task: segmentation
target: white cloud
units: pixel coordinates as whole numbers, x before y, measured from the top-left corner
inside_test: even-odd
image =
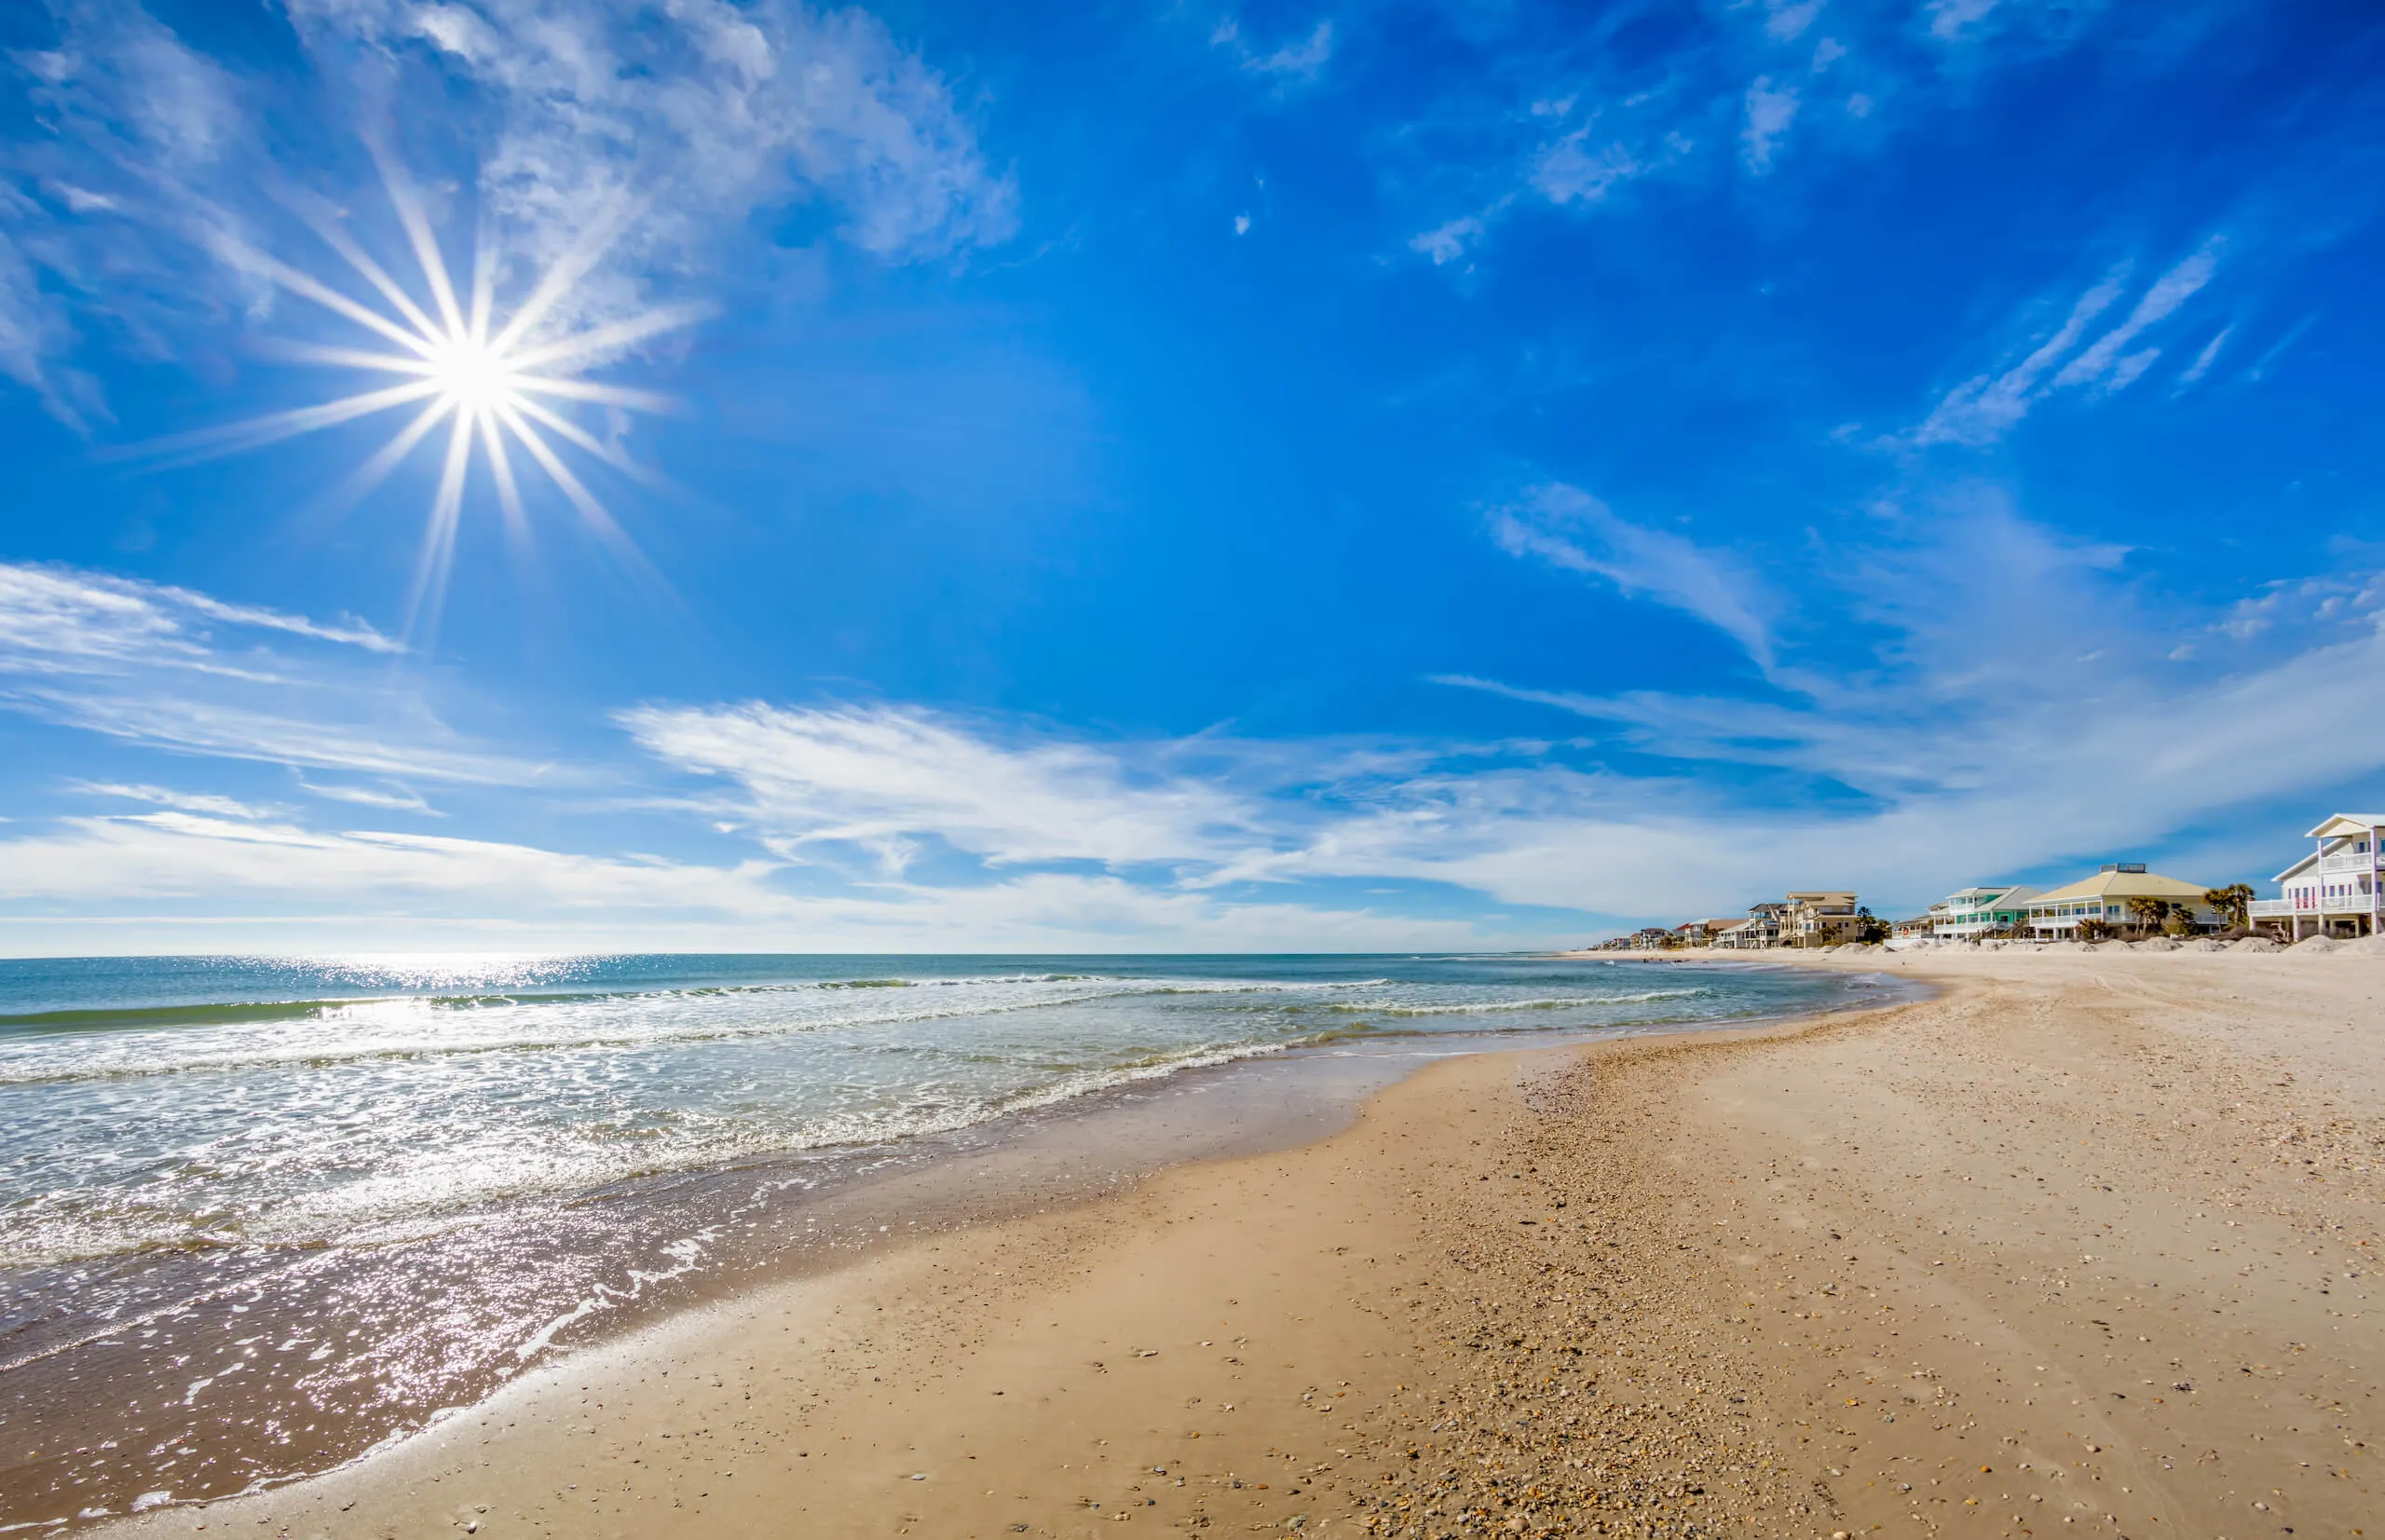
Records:
[[[439,816],[438,811],[417,793],[396,784],[375,786],[312,783],[302,780],[299,785],[309,794],[325,799],[390,811],[407,811]]]
[[[1763,591],[1725,561],[1679,537],[1629,525],[1576,490],[1557,485],[1493,514],[1494,533],[1516,552],[1596,577],[1716,623],[1765,661],[1779,694],[1752,700],[1648,692],[1604,694],[1449,678],[1574,715],[1647,770],[1600,768],[1583,743],[1097,741],[903,706],[648,705],[622,716],[634,739],[669,770],[716,783],[710,796],[641,804],[756,843],[747,860],[575,853],[510,840],[308,828],[293,814],[203,789],[123,780],[76,788],[159,809],[132,816],[69,819],[0,842],[0,905],[131,916],[121,936],[335,936],[359,944],[662,945],[867,949],[1458,946],[1484,944],[1506,922],[1424,920],[1375,911],[1381,894],[1322,903],[1290,883],[1400,880],[1450,885],[1489,900],[1637,917],[1725,910],[1787,886],[1847,882],[1888,903],[2050,862],[2125,855],[2256,797],[2264,803],[2385,770],[2385,585],[2337,576],[2276,584],[2210,617],[2154,606],[2116,548],[2070,540],[2023,517],[1992,490],[1908,514],[1888,508],[1844,526],[1828,566],[1869,646],[1838,628],[1827,653],[1774,635]],[[193,679],[178,643],[217,667],[225,640],[144,589],[120,581],[124,641],[53,647],[81,681],[142,659]],[[22,911],[0,922],[0,947],[41,951],[65,934]],[[283,653],[252,654],[281,695],[312,677]],[[257,634],[367,658],[359,646],[267,627]],[[2291,743],[2247,781],[2248,754]],[[879,858],[842,877],[842,852]],[[108,947],[94,918],[75,944]]]
[[[203,943],[230,948],[416,946],[872,951],[1348,950],[1384,947],[1444,949],[1481,945],[1484,933],[1466,922],[1292,903],[1260,905],[1227,902],[1206,893],[1160,890],[1110,876],[1033,871],[994,884],[939,889],[887,884],[859,894],[794,894],[773,884],[780,864],[756,860],[724,865],[572,854],[512,843],[354,831],[323,834],[298,827],[168,813],[135,818],[69,820],[48,832],[0,841],[0,951],[55,954],[65,936],[80,951],[185,950]],[[105,906],[105,919],[5,912],[25,906]]]
[[[0,673],[48,674],[117,671],[127,665],[173,665],[200,670],[231,670],[211,644],[211,622],[233,628],[273,631],[378,653],[399,653],[401,647],[361,620],[328,625],[267,608],[227,604],[198,593],[62,567],[0,562]]]
[[[2159,348],[2125,352],[2140,334],[2173,315],[2215,275],[2221,243],[2216,238],[2167,271],[2146,291],[2122,322],[2072,354],[2093,322],[2126,292],[2130,267],[2123,264],[2078,296],[2060,328],[2003,373],[1979,375],[1950,390],[1905,441],[1919,447],[1942,443],[1981,447],[1997,442],[2053,389],[2092,388],[2105,396],[2126,388],[2159,358]]]
[[[428,7],[406,0],[293,0],[289,9],[319,59],[331,60],[353,40],[396,51],[417,38],[433,44],[445,69],[481,89],[500,110],[504,124],[481,173],[485,195],[497,215],[549,236],[548,258],[624,192],[643,199],[632,256],[707,266],[701,249],[756,209],[822,196],[844,211],[844,236],[861,248],[894,258],[925,255],[1009,236],[1015,222],[1015,189],[988,170],[946,82],[865,10],[819,11],[784,0],[738,6],[727,0],[470,0]]]
[[[1955,40],[1968,28],[1983,20],[1997,8],[2000,0],[1931,0],[1925,9],[1930,20],[1930,33],[1942,40]]]
[[[1247,213],[1236,213],[1232,223],[1233,231],[1236,237],[1246,235],[1252,226],[1251,217]]]
[[[1172,772],[1162,763],[1138,770],[1128,761],[1165,756],[1062,741],[1002,744],[923,711],[893,707],[785,708],[754,704],[735,707],[646,707],[622,714],[622,721],[643,746],[679,770],[728,778],[740,787],[742,814],[791,850],[821,842],[845,842],[876,850],[898,865],[916,840],[929,835],[995,865],[1084,859],[1112,865],[1219,859],[1249,838],[1250,808],[1216,784]]]
[[[2054,376],[2055,387],[2076,387],[2102,380],[2117,389],[2127,382],[2115,382],[2121,367],[2130,361],[2121,359],[2122,350],[2148,327],[2167,318],[2211,279],[2216,269],[2220,243],[2215,239],[2168,271],[2146,291],[2125,320],[2082,350]],[[2129,379],[2143,372],[2144,364],[2138,364]]]
[[[288,823],[177,811],[141,815],[62,820],[56,830],[0,843],[0,899],[135,902],[163,899],[201,900],[223,906],[331,900],[361,908],[387,900],[460,900],[481,904],[486,913],[606,909],[661,909],[768,917],[792,911],[762,880],[779,864],[758,859],[721,868],[647,859],[571,855],[511,843],[367,831],[319,832]]]
[[[1766,0],[1765,31],[1770,37],[1782,41],[1793,40],[1804,34],[1823,8],[1824,0]]]
[[[1679,536],[1629,524],[1615,515],[1605,504],[1574,487],[1553,483],[1532,490],[1520,503],[1492,511],[1492,538],[1510,554],[1536,558],[1561,568],[1604,579],[1628,595],[1645,597],[1697,617],[1735,639],[1761,667],[1770,668],[1775,649],[1765,612],[1770,602],[1761,585],[1730,556],[1704,549]]]
[[[481,751],[458,740],[416,694],[381,669],[360,675],[354,654],[385,658],[402,649],[361,620],[328,624],[263,607],[230,604],[191,591],[61,567],[0,563],[0,706],[124,740],[184,751],[282,764],[452,781],[525,783],[540,779],[544,768]]]
[[[1614,186],[1644,173],[1648,166],[1620,143],[1609,143],[1593,150],[1588,143],[1593,125],[1586,125],[1544,148],[1535,158],[1530,177],[1531,185],[1550,202],[1560,207],[1576,202],[1591,203],[1601,200]]]
[[[225,797],[209,794],[184,792],[155,785],[111,783],[71,782],[66,789],[84,795],[137,801],[218,818],[255,820],[275,816],[275,811]]]
[[[1442,681],[1538,702],[1599,722],[1639,751],[1680,765],[1679,773],[1566,780],[1545,770],[1510,770],[1451,786],[1429,841],[1376,838],[1369,870],[1416,875],[1425,865],[1509,900],[1547,902],[1560,890],[1584,907],[1641,913],[1710,909],[1789,885],[1847,881],[1910,900],[2053,862],[2107,859],[2157,844],[2248,804],[2267,805],[2385,770],[2385,732],[2341,729],[2343,724],[2385,720],[2385,582],[2339,578],[2271,585],[2211,622],[2146,611],[2116,548],[2070,542],[2018,515],[1997,495],[1978,493],[1876,537],[1842,542],[1830,571],[1880,641],[1779,665],[1797,691],[1777,701],[1639,692],[1596,695],[1453,676]],[[1480,810],[1503,775],[1510,807],[1542,797],[1541,808],[1506,832]],[[2188,667],[2174,661],[2181,635],[2208,638]],[[2283,742],[2311,746],[2308,757],[2262,752]],[[2231,881],[2247,871],[2179,874]],[[1717,824],[1734,831],[1717,853]],[[1649,896],[1628,906],[1632,881]]]
[[[1244,67],[1264,74],[1314,78],[1332,57],[1334,42],[1333,29],[1330,20],[1321,20],[1306,38],[1284,46],[1265,55],[1247,59]]]
[[[1329,20],[1320,20],[1307,35],[1263,53],[1254,49],[1243,36],[1239,24],[1230,18],[1220,21],[1210,33],[1209,46],[1229,51],[1246,72],[1288,79],[1314,79],[1333,56],[1335,32]]]
[[[1445,265],[1463,256],[1470,244],[1480,239],[1485,232],[1485,223],[1480,217],[1469,215],[1454,219],[1433,230],[1418,234],[1409,241],[1410,249],[1429,257],[1436,266]]]
[[[61,306],[44,291],[37,268],[7,229],[0,226],[0,372],[33,392],[50,416],[77,433],[89,433],[92,417],[103,411],[92,382],[60,362],[73,346],[75,334]],[[0,211],[19,201],[11,191],[0,188]]]
[[[1759,175],[1771,170],[1776,148],[1792,124],[1799,108],[1800,95],[1794,87],[1775,85],[1769,77],[1761,77],[1751,84],[1744,96],[1745,124],[1742,134],[1745,163]]]
[[[2208,373],[2234,330],[2233,325],[2224,327],[2209,340],[2187,368],[2178,376],[2177,385],[2182,389],[2198,382]]]

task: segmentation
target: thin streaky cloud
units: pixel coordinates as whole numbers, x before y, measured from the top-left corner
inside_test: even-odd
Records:
[[[1762,669],[1773,666],[1774,646],[1765,612],[1772,603],[1760,582],[1728,553],[1704,549],[1682,536],[1629,523],[1594,497],[1564,484],[1550,484],[1531,490],[1520,502],[1492,510],[1490,527],[1495,543],[1509,553],[1608,581],[1628,597],[1642,597],[1687,613],[1732,637]]]

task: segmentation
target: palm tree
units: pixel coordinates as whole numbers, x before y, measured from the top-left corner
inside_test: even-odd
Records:
[[[2134,895],[2126,899],[2126,907],[2134,924],[2139,928],[2149,933],[2159,928],[2171,906],[2165,900],[2148,895]]]
[[[2230,929],[2243,929],[2248,923],[2250,904],[2255,899],[2255,890],[2248,884],[2240,882],[2206,891],[2202,900],[2226,920]]]

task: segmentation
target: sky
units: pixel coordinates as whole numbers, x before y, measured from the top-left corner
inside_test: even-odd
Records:
[[[2058,881],[2117,859],[2208,883],[2268,879],[2326,813],[2385,807],[2384,15],[2367,4],[1991,0],[1001,5],[811,8],[784,0],[47,0],[0,13],[0,953],[348,950],[1300,951],[1540,947],[1744,907],[1792,888],[1855,888],[1885,917],[1984,880]]]

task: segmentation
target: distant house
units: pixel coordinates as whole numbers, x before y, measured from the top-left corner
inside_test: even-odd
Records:
[[[1740,922],[1724,918],[1710,918],[1686,921],[1675,927],[1672,934],[1682,945],[1694,947],[1703,947],[1714,945],[1716,936]]]
[[[1891,935],[1900,938],[1911,938],[1927,937],[1934,934],[1934,920],[1932,915],[1926,913],[1920,915],[1898,920],[1890,923]]]
[[[1859,923],[1857,895],[1853,891],[1816,891],[1788,893],[1781,909],[1779,945],[1790,947],[1815,947],[1853,939]]]
[[[2027,922],[2037,939],[2075,939],[2079,922],[2092,920],[2110,925],[2116,931],[2142,932],[2146,928],[2132,912],[2128,901],[2133,898],[2153,899],[2187,911],[2200,929],[2218,929],[2227,921],[2203,900],[2205,886],[2148,872],[2143,864],[2118,863],[2103,865],[2096,875],[2027,899]]]
[[[2296,939],[2305,934],[2376,934],[2385,909],[2385,813],[2335,814],[2304,836],[2315,843],[2312,852],[2276,876],[2283,896],[2252,903],[2250,916],[2253,924],[2287,931]]]
[[[1673,933],[1664,926],[1646,926],[1635,931],[1629,939],[1631,949],[1659,949],[1674,944]]]
[[[2028,901],[2040,895],[2040,889],[2019,885],[1992,885],[1965,888],[1929,906],[1930,934],[1940,938],[1970,939],[2024,924],[2028,920]]]
[[[1780,940],[1780,915],[1787,906],[1781,902],[1766,901],[1751,906],[1748,920],[1727,929],[1717,937],[1716,945],[1730,949],[1764,949],[1779,945]]]

